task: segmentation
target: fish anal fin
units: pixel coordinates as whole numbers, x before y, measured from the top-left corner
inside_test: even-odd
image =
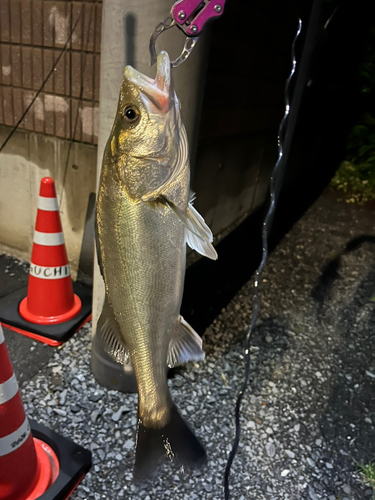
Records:
[[[130,364],[130,356],[125,343],[121,335],[120,330],[109,302],[106,295],[102,311],[97,324],[97,331],[96,335],[100,335],[103,343],[105,352],[111,356],[116,362],[125,365]]]
[[[168,366],[171,368],[190,361],[200,361],[204,359],[205,355],[202,349],[202,340],[190,325],[186,322],[182,316],[179,316],[179,318],[169,345],[169,349],[167,361]]]

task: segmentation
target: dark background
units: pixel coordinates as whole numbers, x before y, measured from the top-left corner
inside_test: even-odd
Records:
[[[233,0],[226,3],[224,16],[212,25],[212,41],[204,99],[196,168],[193,177],[193,188],[198,194],[196,205],[216,235],[230,221],[239,221],[250,213],[217,247],[219,261],[214,263],[203,259],[190,266],[187,272],[182,314],[200,331],[209,325],[235,294],[248,280],[258,265],[261,251],[260,230],[268,205],[269,180],[278,155],[277,143],[278,127],[284,113],[284,97],[285,83],[291,69],[291,46],[297,30],[298,18],[302,18],[302,30],[296,44],[297,68],[290,87],[291,106],[288,143],[285,148],[285,173],[270,240],[271,250],[328,184],[346,154],[346,141],[351,128],[369,106],[368,96],[360,92],[359,69],[369,42],[370,29],[375,26],[373,2],[336,1],[294,2],[255,1],[247,2]]]

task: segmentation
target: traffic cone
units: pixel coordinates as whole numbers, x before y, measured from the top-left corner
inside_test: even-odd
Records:
[[[11,363],[9,359],[1,326],[0,329],[0,496],[1,500],[36,498],[45,492],[57,477],[59,469],[57,457],[50,447],[44,447],[39,440],[34,442],[28,420],[25,414]]]
[[[48,442],[44,438],[44,433],[39,431],[39,437],[33,437],[28,419],[25,414],[12,366],[8,354],[2,329],[0,325],[0,500],[7,500],[64,499],[68,498],[79,483],[91,465],[91,452],[82,448],[67,440],[70,455],[72,455],[72,444],[76,456],[80,456],[80,462],[79,467],[73,465],[75,460],[72,456],[66,457],[66,449],[57,442]],[[65,459],[65,466],[60,468],[61,458]],[[69,469],[65,467],[69,460]]]
[[[42,324],[61,323],[70,319],[77,315],[82,306],[80,298],[73,291],[71,277],[60,218],[53,178],[45,177],[41,182],[33,244],[27,297],[22,300],[19,310],[22,317],[32,323]]]
[[[17,291],[11,296],[7,307],[0,309],[0,321],[6,326],[13,330],[51,345],[59,345],[66,341],[82,324],[91,319],[91,294],[81,285],[72,283],[60,218],[54,182],[50,177],[44,177],[41,182],[31,260],[27,296],[25,297],[23,291]],[[20,293],[23,299],[19,302]],[[73,288],[77,289],[75,294]]]

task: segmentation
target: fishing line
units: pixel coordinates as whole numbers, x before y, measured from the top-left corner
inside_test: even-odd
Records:
[[[20,125],[31,108],[46,84],[52,74],[57,66],[61,58],[66,51],[75,30],[81,17],[84,10],[84,7],[88,0],[84,0],[81,11],[79,14],[77,19],[62,50],[48,74],[40,87],[21,117],[11,131],[3,143],[0,147],[0,153],[6,145]]]
[[[78,123],[79,113],[81,107],[83,94],[83,76],[86,68],[87,60],[87,52],[90,34],[90,30],[92,14],[97,3],[97,0],[95,0],[90,12],[86,42],[86,49],[84,53],[84,64],[81,64],[81,79],[80,94],[78,98],[78,104],[73,133],[72,132],[71,122],[70,125],[70,136],[68,150],[65,165],[63,177],[62,186],[59,204],[60,210],[61,211],[62,202],[67,173],[68,166],[72,147],[74,136],[75,138]],[[83,11],[82,7],[81,14]]]
[[[253,313],[250,325],[246,333],[245,346],[245,370],[244,379],[237,397],[235,408],[235,436],[227,463],[224,476],[224,484],[225,500],[229,500],[229,477],[232,464],[237,452],[240,438],[240,409],[242,400],[248,383],[250,368],[250,343],[257,319],[259,310],[259,281],[266,263],[268,254],[268,238],[271,228],[274,214],[280,191],[282,177],[285,169],[282,163],[284,153],[283,148],[286,127],[290,110],[289,93],[289,86],[295,72],[296,67],[295,48],[296,42],[302,29],[302,21],[299,19],[297,31],[292,44],[291,59],[292,57],[292,66],[291,71],[286,83],[284,95],[285,111],[278,130],[278,158],[273,171],[270,181],[270,205],[262,226],[262,257],[258,269],[256,270],[253,291]]]

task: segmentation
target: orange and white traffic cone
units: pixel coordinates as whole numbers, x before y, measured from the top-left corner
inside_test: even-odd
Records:
[[[91,452],[53,433],[55,437],[51,437],[51,431],[45,428],[45,433],[39,429],[39,438],[33,437],[28,419],[25,413],[6,346],[2,329],[0,325],[0,500],[35,500],[42,496],[47,500],[67,499],[82,479],[91,465]],[[78,455],[81,459],[80,463],[73,464]]]
[[[33,439],[29,423],[24,411],[17,384],[4,340],[3,332],[0,326],[0,500],[29,500],[38,498],[48,489],[59,475],[59,462],[55,453],[47,444],[38,439]]]
[[[0,307],[0,320],[2,324],[12,330],[48,344],[56,346],[61,344],[67,340],[85,323],[91,319],[91,291],[86,287],[78,283],[72,284],[57,200],[54,182],[52,178],[44,177],[41,182],[31,260],[27,296],[22,288],[13,292],[6,298],[6,307]]]
[[[81,310],[81,300],[73,291],[72,283],[60,218],[53,178],[44,177],[41,182],[33,244],[27,297],[22,300],[19,310],[22,317],[32,323],[44,324],[61,323],[73,318]]]

